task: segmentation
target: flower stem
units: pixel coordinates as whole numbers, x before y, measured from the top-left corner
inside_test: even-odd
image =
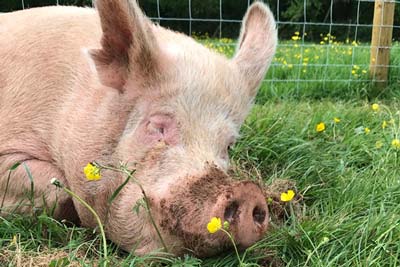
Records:
[[[290,215],[292,222],[293,228],[296,223],[296,218],[293,206],[291,202],[289,203],[290,211],[291,215]]]
[[[239,266],[243,266],[243,262],[241,258],[237,249],[237,247],[234,240],[233,236],[226,230],[222,228],[220,230],[222,231],[228,236],[232,243],[238,260],[239,262]]]
[[[334,124],[333,127],[333,140],[336,141],[336,124]]]
[[[146,210],[149,216],[151,222],[166,252],[168,253],[168,249],[165,243],[157,226],[154,219],[153,215],[152,215],[150,206],[149,199],[147,196],[143,187],[135,178],[133,178],[132,173],[124,169],[124,173],[126,174],[133,179],[134,183],[138,185],[143,195],[146,205]]]
[[[98,163],[96,163],[100,168],[107,169],[114,171],[121,172],[127,175],[140,189],[143,195],[145,202],[146,207],[145,208],[147,212],[151,222],[159,238],[161,243],[164,248],[165,252],[169,252],[167,247],[158,228],[156,224],[153,216],[151,212],[150,203],[146,193],[142,185],[138,180],[133,177],[133,172],[128,170],[126,167],[122,167],[121,169],[110,166],[105,166],[101,165]]]
[[[68,194],[77,200],[83,205],[92,213],[96,220],[99,227],[102,238],[103,246],[104,260],[105,258],[104,266],[107,266],[108,260],[108,256],[106,239],[104,230],[100,219],[95,210],[86,202],[76,194],[67,188],[66,187],[62,187],[63,190]]]
[[[138,186],[142,189],[142,193],[144,196],[145,201],[146,205],[146,209],[149,216],[151,222],[156,231],[159,238],[166,252],[168,253],[168,249],[166,245],[156,224],[151,212],[150,205],[148,198],[143,189],[141,185]]]

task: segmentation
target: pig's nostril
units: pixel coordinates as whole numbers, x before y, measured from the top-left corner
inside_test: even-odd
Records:
[[[234,219],[237,214],[238,208],[239,208],[239,204],[235,201],[234,201],[230,203],[229,206],[226,207],[224,214],[224,219],[229,222],[232,223]]]
[[[256,206],[253,210],[253,218],[254,222],[260,224],[260,225],[263,224],[266,217],[266,211],[258,206]]]

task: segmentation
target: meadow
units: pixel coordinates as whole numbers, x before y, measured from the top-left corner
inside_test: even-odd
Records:
[[[302,43],[299,33],[294,33],[291,40],[281,42],[271,67],[256,99],[256,103],[241,130],[241,137],[231,152],[233,171],[237,176],[256,180],[265,185],[266,200],[270,208],[271,225],[265,238],[240,254],[245,266],[352,266],[400,266],[400,68],[400,55],[399,44],[395,43],[392,51],[389,87],[383,90],[374,88],[368,77],[369,45],[349,40],[337,41],[333,36],[322,34],[320,43]],[[97,266],[103,258],[101,237],[93,231],[55,221],[45,214],[34,217],[26,217],[15,215],[0,219],[0,266]],[[119,250],[113,243],[108,243],[108,257],[112,259],[110,266],[239,266],[234,250],[216,257],[201,260],[191,256],[176,258],[159,255],[136,257]],[[234,41],[227,39],[199,39],[204,45],[229,56],[234,53]],[[295,192],[294,199],[283,202],[280,195],[290,189]]]

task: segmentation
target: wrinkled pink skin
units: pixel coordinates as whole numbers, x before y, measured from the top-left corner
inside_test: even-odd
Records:
[[[7,193],[6,188],[8,170],[15,162],[23,162],[30,170],[34,178],[36,209],[50,209],[55,206],[54,217],[59,219],[78,220],[86,227],[97,227],[94,218],[83,206],[49,183],[50,179],[55,177],[89,203],[97,212],[105,225],[107,237],[126,250],[144,254],[162,247],[145,211],[141,209],[138,215],[131,209],[142,195],[135,183],[129,183],[107,209],[107,200],[126,177],[111,171],[103,171],[101,181],[87,181],[83,173],[83,166],[92,161],[115,165],[121,161],[137,169],[135,176],[143,185],[150,199],[152,211],[170,252],[180,254],[190,251],[199,256],[213,255],[230,245],[223,233],[209,234],[206,229],[207,222],[214,216],[230,221],[232,233],[240,246],[246,247],[263,237],[268,221],[268,211],[260,188],[252,182],[233,182],[226,174],[229,162],[227,150],[234,142],[274,54],[277,40],[274,19],[268,8],[260,3],[252,4],[244,19],[237,53],[233,59],[228,59],[205,48],[188,37],[152,24],[141,12],[134,1],[122,0],[97,0],[98,13],[91,9],[68,7],[46,7],[0,15],[0,200],[6,196],[1,215],[6,216],[10,212],[31,213],[32,208],[25,195],[30,189],[30,184],[23,164],[13,171]]]

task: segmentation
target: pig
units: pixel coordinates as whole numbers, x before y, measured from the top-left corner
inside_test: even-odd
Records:
[[[151,213],[169,252],[176,255],[190,253],[199,257],[208,257],[229,248],[232,244],[222,231],[212,234],[207,231],[207,224],[213,216],[230,223],[230,230],[238,247],[245,248],[264,237],[269,219],[265,198],[259,185],[250,181],[237,181],[228,175],[229,165],[228,151],[238,137],[239,130],[253,103],[258,90],[274,55],[277,43],[276,25],[270,9],[261,2],[254,2],[245,13],[235,56],[229,59],[208,49],[186,35],[169,30],[151,22],[143,13],[134,0],[97,0],[95,9],[60,6],[29,9],[0,15],[0,196],[5,198],[0,215],[5,216],[11,212],[31,215],[33,210],[52,211],[54,218],[77,222],[85,227],[94,228],[98,225],[92,214],[76,200],[48,182],[54,177],[93,207],[104,225],[107,238],[125,250],[140,255],[164,249],[146,209],[140,208],[137,213],[132,211],[137,201],[144,197],[136,182],[128,182],[110,204],[108,200],[127,177],[122,173],[103,169],[99,181],[87,180],[82,168],[89,162],[98,162],[105,166],[117,166],[121,162],[135,169],[134,178],[141,183],[148,198]],[[9,170],[17,162],[21,163],[12,173],[7,186]],[[33,179],[33,193],[28,171]],[[32,193],[30,201],[25,195]]]

